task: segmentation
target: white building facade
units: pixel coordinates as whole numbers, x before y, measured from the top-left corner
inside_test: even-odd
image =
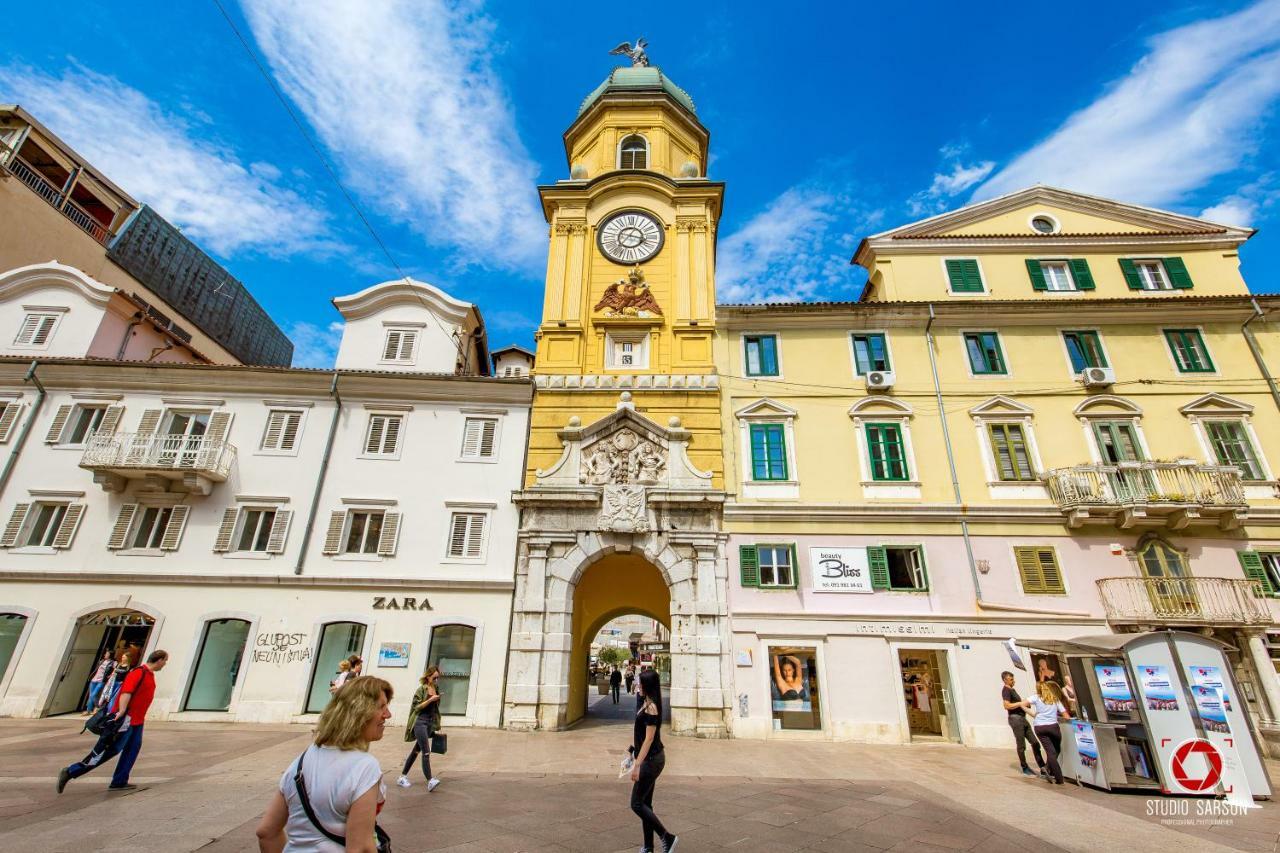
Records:
[[[528,379],[490,378],[482,321],[476,309],[424,283],[401,280],[334,301],[347,323],[336,371],[0,356],[0,523],[0,716],[40,717],[73,712],[83,707],[92,670],[105,651],[139,657],[162,647],[172,662],[160,679],[154,712],[167,719],[272,722],[307,721],[324,708],[339,661],[354,653],[365,659],[364,671],[393,683],[400,715],[428,663],[442,668],[445,725],[498,726],[509,629],[518,515],[509,497],[520,484],[532,392]]]

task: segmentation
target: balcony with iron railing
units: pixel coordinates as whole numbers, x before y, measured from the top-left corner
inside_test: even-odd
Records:
[[[236,459],[236,447],[225,440],[204,436],[175,435],[152,433],[95,433],[89,438],[79,464],[81,468],[93,472],[95,481],[107,492],[122,492],[130,479],[147,479],[150,486],[158,490],[167,490],[172,483],[180,484],[184,490],[208,495],[214,484],[225,481],[230,475]]]
[[[1155,578],[1123,577],[1101,579],[1097,581],[1107,620],[1112,624],[1156,627],[1209,625],[1218,626],[1258,626],[1272,624],[1275,620],[1259,583],[1253,580],[1210,577],[1177,577]]]
[[[16,153],[11,153],[5,165],[9,172],[73,223],[100,243],[107,244],[113,235],[108,228],[104,226],[70,198],[63,195],[63,188],[55,186],[33,166]]]
[[[1197,464],[1193,462],[1129,462],[1114,464],[1090,464],[1051,470],[1043,475],[1051,498],[1067,517],[1069,526],[1076,528],[1088,523],[1114,524],[1122,528],[1161,526],[1181,529],[1193,524],[1214,524],[1225,530],[1237,528],[1246,515],[1247,504],[1240,471],[1235,467]]]

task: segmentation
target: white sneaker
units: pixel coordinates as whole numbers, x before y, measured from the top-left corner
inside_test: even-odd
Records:
[[[428,792],[434,791],[436,787],[438,787],[441,781],[437,778],[431,778],[428,783]]]
[[[402,775],[397,779],[396,784],[400,787],[405,788],[409,788],[412,784],[406,775]]]

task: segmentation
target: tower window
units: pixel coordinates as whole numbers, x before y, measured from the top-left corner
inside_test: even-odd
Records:
[[[646,140],[642,135],[634,134],[624,138],[619,147],[619,169],[648,169],[648,145]]]

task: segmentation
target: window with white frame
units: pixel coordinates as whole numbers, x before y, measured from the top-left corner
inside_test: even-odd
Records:
[[[292,511],[275,506],[229,507],[224,513],[215,541],[214,549],[215,553],[262,554],[272,554],[283,553],[290,523]]]
[[[32,506],[23,542],[24,546],[51,547],[58,530],[67,513],[68,504],[39,502]]]
[[[1225,466],[1234,466],[1240,469],[1243,479],[1255,481],[1266,480],[1266,475],[1244,421],[1237,419],[1215,420],[1203,420],[1204,429],[1217,464]]]
[[[376,414],[370,414],[364,444],[364,455],[380,457],[396,457],[399,452],[399,438],[401,431],[403,419],[402,415]]]
[[[796,583],[794,560],[795,550],[793,545],[757,545],[756,550],[760,575],[759,580],[760,587],[794,587]]]
[[[111,550],[148,550],[173,551],[179,547],[185,528],[190,509],[190,505],[180,504],[172,506],[125,504],[120,509],[108,540],[107,548]]]
[[[1045,279],[1047,290],[1052,291],[1069,291],[1075,289],[1067,261],[1041,261],[1040,267]]]
[[[327,555],[384,556],[394,556],[398,545],[398,535],[401,525],[401,513],[392,511],[384,506],[372,507],[361,506],[332,512],[323,550]]]
[[[61,316],[61,312],[27,312],[13,342],[14,346],[28,348],[46,348],[50,342]]]
[[[447,556],[454,559],[480,559],[484,552],[484,540],[487,524],[487,514],[483,512],[465,511],[454,511],[451,515]]]
[[[498,423],[497,418],[466,417],[465,422],[461,453],[461,458],[470,460],[483,459],[493,459],[496,455],[496,438]]]
[[[391,328],[386,330],[381,362],[392,363],[412,364],[415,362],[416,348],[419,333],[417,329],[401,328]]]
[[[93,433],[100,431],[108,433],[114,432],[124,408],[103,403],[62,404],[56,411],[45,439],[46,443],[74,446],[83,446]]]
[[[146,507],[139,515],[129,540],[129,547],[136,549],[159,549],[165,529],[172,514],[172,507]]]
[[[270,409],[268,414],[260,449],[266,451],[291,452],[296,449],[303,417],[302,410],[284,409]]]
[[[1140,260],[1134,261],[1133,265],[1144,290],[1172,290],[1172,285],[1165,271],[1163,263],[1158,260]]]
[[[0,537],[0,548],[18,547],[49,548],[62,549],[69,548],[85,508],[84,504],[65,501],[41,501],[25,502],[16,505]]]
[[[624,370],[634,369],[647,369],[649,365],[649,335],[644,332],[629,333],[611,332],[606,335],[606,368]]]

